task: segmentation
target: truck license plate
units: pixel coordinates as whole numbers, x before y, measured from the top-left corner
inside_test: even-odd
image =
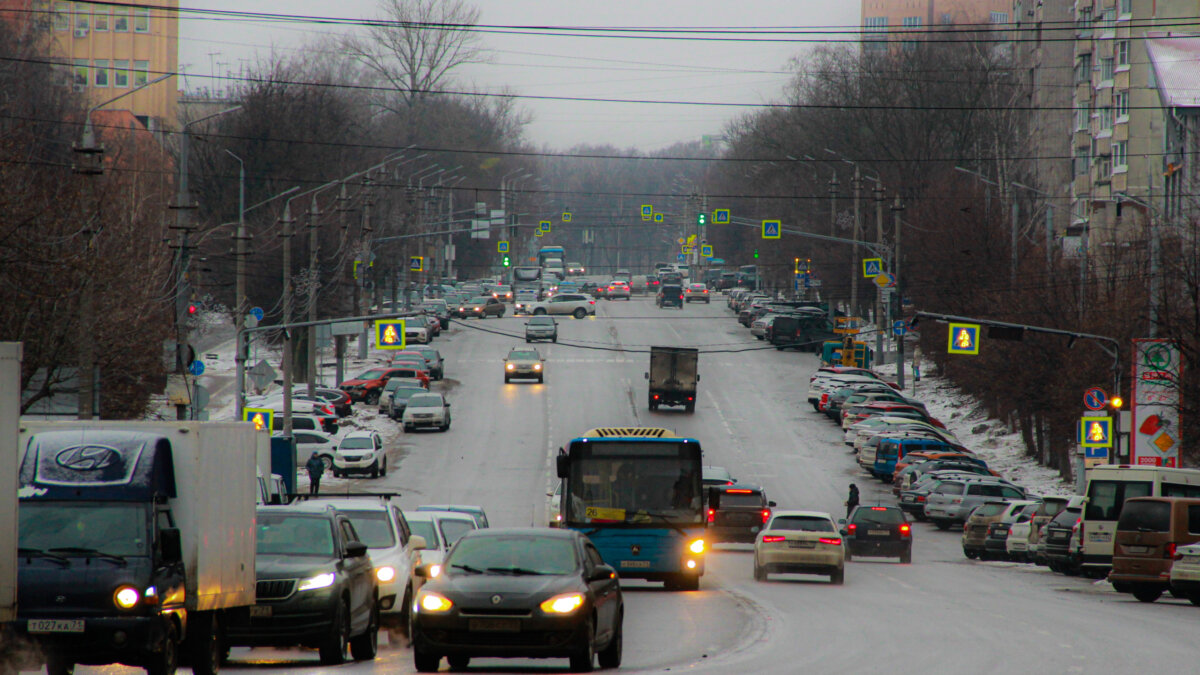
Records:
[[[468,624],[469,631],[476,632],[520,632],[520,619],[469,619]]]
[[[650,568],[650,561],[646,560],[622,560],[619,565],[623,568]]]
[[[253,618],[264,618],[271,617],[273,608],[269,605],[255,605],[250,607],[250,616]]]
[[[80,619],[66,620],[44,619],[30,619],[27,624],[27,631],[30,633],[80,633],[84,632],[84,620]]]

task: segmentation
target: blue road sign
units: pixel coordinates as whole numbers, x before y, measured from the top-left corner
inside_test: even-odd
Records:
[[[713,213],[713,224],[729,224],[731,221],[731,209],[716,209]]]
[[[497,247],[498,253],[509,253],[509,242],[505,241],[498,241]]]
[[[1095,411],[1103,410],[1107,406],[1108,398],[1106,392],[1099,388],[1089,388],[1085,394],[1084,401],[1084,405],[1087,409]]]
[[[762,238],[767,239],[777,239],[781,238],[781,221],[775,220],[764,220],[762,223]]]
[[[681,253],[677,255],[677,258],[678,262],[685,262],[687,258],[687,256]]]
[[[709,244],[703,244],[701,247],[701,256],[708,258],[711,258],[713,255],[713,246]]]
[[[908,328],[907,323],[902,320],[896,320],[893,324],[893,331],[894,335],[898,336],[902,336],[907,333]]]
[[[653,213],[653,222],[660,223],[664,222],[664,214],[660,213]]]
[[[653,214],[653,205],[641,205],[641,215],[643,220],[650,220]]]
[[[540,221],[539,226],[539,231],[543,233],[547,233],[551,231],[551,221]],[[565,219],[569,222],[569,217]],[[563,215],[569,215],[568,213]]]
[[[194,360],[189,364],[188,369],[190,373],[194,376],[199,376],[203,374],[205,370],[205,365],[202,361],[198,360]]]
[[[1112,418],[1107,416],[1083,416],[1080,422],[1079,433],[1079,440],[1081,445],[1086,448],[1091,447],[1099,447],[1108,448],[1113,446],[1112,431]]]
[[[878,258],[869,258],[862,261],[863,267],[863,276],[867,278],[873,278],[880,275],[882,272],[882,259]]]
[[[264,310],[260,307],[254,307],[250,310],[250,314],[256,318],[256,320],[261,321],[265,315]]]
[[[951,354],[976,355],[979,353],[979,335],[980,325],[974,324],[950,323],[947,351]]]

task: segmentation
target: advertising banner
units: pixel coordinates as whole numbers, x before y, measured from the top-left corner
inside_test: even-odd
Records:
[[[1131,432],[1131,464],[1178,467],[1182,432],[1179,421],[1181,360],[1178,346],[1171,340],[1134,339],[1132,399],[1133,428]]]

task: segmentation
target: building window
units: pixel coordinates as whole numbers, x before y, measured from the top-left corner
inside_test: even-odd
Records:
[[[1073,174],[1077,176],[1087,175],[1090,164],[1090,156],[1085,152],[1075,155],[1073,163]]]
[[[129,32],[129,7],[117,5],[113,7],[114,12],[113,29],[116,32]]]
[[[913,17],[905,17],[901,20],[903,26],[907,31],[918,32],[922,24],[922,19],[918,16]],[[908,52],[915,51],[918,42],[911,40],[905,40],[902,46],[903,50]]]
[[[1129,94],[1126,90],[1114,93],[1114,110],[1117,121],[1128,120],[1129,114]]]
[[[1119,13],[1122,15],[1132,15],[1132,0],[1120,0],[1119,5]]]
[[[1113,80],[1114,74],[1114,59],[1111,57],[1102,57],[1100,61],[1101,82],[1105,82]]]
[[[1130,63],[1130,40],[1121,40],[1116,43],[1116,62],[1118,66],[1128,66]]]
[[[134,7],[134,31],[141,33],[148,33],[150,29],[150,10],[146,7]]]
[[[114,60],[113,86],[119,88],[125,88],[129,86],[129,60]]]
[[[1079,56],[1075,71],[1075,81],[1078,83],[1090,82],[1092,63],[1091,54],[1083,54]]]
[[[95,87],[109,87],[109,72],[107,60],[95,60],[93,64],[93,83]]]
[[[147,84],[149,80],[149,62],[145,60],[135,60],[134,63],[133,84],[135,87]]]
[[[1112,146],[1112,162],[1114,171],[1120,171],[1127,170],[1128,154],[1128,141],[1121,141],[1119,142],[1114,142]]]
[[[70,27],[70,3],[66,2],[54,2],[53,9],[52,24],[55,31],[67,31]]]
[[[1088,105],[1080,102],[1075,109],[1075,131],[1085,131],[1088,127],[1088,121],[1090,117],[1090,111]]]
[[[1096,158],[1097,160],[1097,180],[1102,180],[1108,178],[1112,173],[1112,158],[1109,156],[1101,156]]]
[[[1092,23],[1092,7],[1089,5],[1078,9],[1076,24],[1077,33],[1078,37],[1087,37],[1091,35]]]
[[[869,51],[883,51],[887,48],[884,43],[888,29],[888,17],[882,16],[880,17],[866,17],[864,21],[865,45],[865,49]]]
[[[86,32],[89,28],[89,15],[90,6],[85,3],[76,3],[75,8],[75,21],[74,26],[77,31],[81,30]]]
[[[73,84],[78,88],[86,87],[89,81],[89,69],[87,61],[78,59],[73,61]]]
[[[943,13],[941,16],[941,23],[944,25],[949,25],[953,24],[953,16],[949,13]]]
[[[93,8],[93,30],[100,32],[104,32],[109,30],[110,16],[111,8],[107,5],[95,5]]]
[[[1112,126],[1113,124],[1112,107],[1106,106],[1097,108],[1097,116],[1099,121],[1098,126],[1098,131],[1102,132],[1107,131],[1111,132]]]
[[[993,24],[1007,24],[1009,21],[1009,16],[1007,12],[992,11],[990,14],[990,22]]]

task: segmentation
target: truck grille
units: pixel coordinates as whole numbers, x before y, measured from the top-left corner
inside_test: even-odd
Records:
[[[284,599],[288,597],[292,594],[297,581],[293,579],[286,579],[284,580],[270,580],[258,581],[256,585],[256,596],[257,600],[273,600]]]

